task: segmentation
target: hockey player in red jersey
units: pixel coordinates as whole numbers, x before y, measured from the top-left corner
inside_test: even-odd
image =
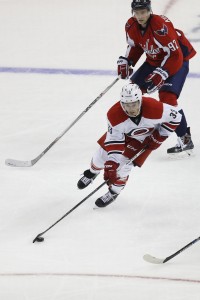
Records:
[[[130,172],[133,166],[141,167],[146,159],[152,151],[157,149],[179,125],[182,117],[176,108],[170,105],[158,101],[152,98],[142,96],[142,92],[138,85],[130,83],[122,88],[120,101],[113,105],[107,114],[108,124],[108,131],[98,141],[100,147],[93,157],[91,163],[90,169],[84,171],[83,177],[79,180],[77,185],[79,189],[85,188],[95,179],[102,169],[104,169],[104,178],[108,183],[109,188],[107,193],[96,200],[95,204],[99,207],[104,207],[114,201],[125,186]],[[135,159],[133,163],[129,164],[131,158],[135,156],[140,150],[145,148],[145,151]]]
[[[125,25],[126,37],[128,45],[125,57],[120,56],[118,62],[118,74],[121,74],[122,79],[129,79],[134,83],[138,84],[143,93],[152,93],[158,90],[159,98],[161,102],[176,106],[178,105],[177,100],[179,97],[189,70],[189,60],[197,53],[184,35],[182,31],[174,28],[170,20],[166,17],[153,14],[151,10],[151,0],[133,0],[131,4],[133,17],[130,18]],[[177,145],[167,150],[168,154],[174,154],[185,153],[190,155],[194,146],[191,138],[190,129],[187,125],[186,119],[182,109],[178,111],[182,114],[182,120],[179,127],[177,127],[176,132],[178,139]],[[132,69],[130,67],[134,67],[144,52],[146,55],[146,60],[138,70],[131,76]]]

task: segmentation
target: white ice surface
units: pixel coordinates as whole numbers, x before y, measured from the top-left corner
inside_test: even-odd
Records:
[[[0,300],[60,300],[64,299],[105,300],[131,299],[144,300],[200,300],[200,244],[196,244],[169,262],[163,265],[150,265],[141,259],[146,252],[162,259],[170,255],[200,235],[199,198],[200,183],[199,92],[200,79],[188,78],[179,102],[186,112],[195,145],[195,155],[189,159],[173,161],[167,158],[166,149],[177,141],[174,134],[147,161],[143,168],[133,170],[126,188],[115,203],[103,210],[93,210],[95,199],[107,190],[104,187],[48,232],[44,235],[45,243],[32,243],[33,238],[55,222],[100,184],[104,180],[100,175],[88,189],[81,191],[75,188],[80,175],[89,165],[91,157],[97,146],[96,141],[106,129],[106,112],[119,98],[119,94],[123,81],[118,82],[40,161],[33,168],[11,168],[3,164],[6,158],[29,160],[34,158],[46,148],[115,78],[114,76],[90,76],[0,73],[0,265]],[[43,1],[8,0],[0,2],[0,67],[19,67],[93,69],[115,69],[117,56],[124,54],[126,46],[125,42],[124,23],[130,15],[130,1],[109,0]],[[192,0],[192,7],[187,0],[171,1],[164,1],[153,0],[153,12],[160,14],[165,12],[177,27],[184,29],[189,38],[198,39],[200,31],[199,0]],[[191,62],[191,72],[200,74],[199,54]],[[197,41],[193,46],[200,51],[200,45]]]

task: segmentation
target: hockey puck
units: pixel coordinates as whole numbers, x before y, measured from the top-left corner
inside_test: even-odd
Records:
[[[44,240],[44,238],[40,236],[39,236],[35,238],[33,242],[36,242],[34,241],[39,242],[43,242]]]

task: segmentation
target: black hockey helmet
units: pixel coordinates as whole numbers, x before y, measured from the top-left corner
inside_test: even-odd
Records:
[[[142,9],[146,9],[151,10],[151,0],[133,0],[131,4],[132,9],[135,10]]]

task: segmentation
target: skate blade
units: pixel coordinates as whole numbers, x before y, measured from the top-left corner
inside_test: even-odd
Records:
[[[99,207],[95,205],[93,208],[93,210],[98,210],[103,208],[104,207]]]
[[[172,159],[182,159],[189,158],[193,156],[194,156],[194,154],[193,150],[185,150],[185,151],[174,153],[167,153],[169,158]]]

